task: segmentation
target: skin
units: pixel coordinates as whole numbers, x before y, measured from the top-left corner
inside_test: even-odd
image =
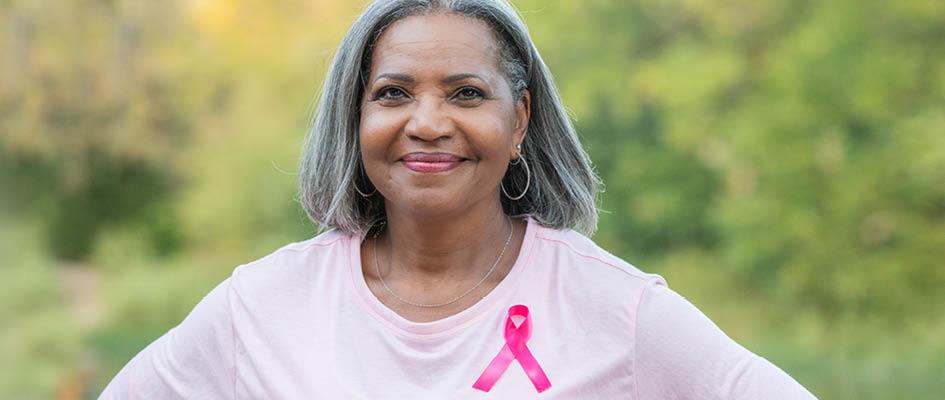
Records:
[[[509,234],[509,226],[501,206],[499,184],[526,133],[529,116],[530,93],[515,98],[508,81],[498,65],[498,44],[489,26],[481,21],[458,15],[440,13],[404,18],[386,28],[374,47],[370,72],[361,106],[360,141],[365,172],[385,201],[388,225],[376,242],[381,273],[395,294],[417,303],[444,303],[474,286],[493,265]],[[362,270],[371,290],[384,304],[408,320],[424,322],[443,318],[468,308],[494,288],[505,277],[517,257],[524,234],[524,221],[514,220],[513,239],[490,278],[476,290],[450,306],[431,309],[418,308],[398,302],[380,285],[375,268],[371,238],[362,243]],[[457,168],[442,172],[421,174],[406,167],[401,160],[407,153],[419,152],[446,152],[464,159]]]

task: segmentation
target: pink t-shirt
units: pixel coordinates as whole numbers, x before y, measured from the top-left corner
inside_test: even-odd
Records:
[[[424,323],[410,322],[389,309],[371,293],[360,270],[360,238],[332,230],[307,241],[290,244],[259,260],[236,268],[232,275],[210,292],[182,323],[148,346],[129,362],[102,393],[101,399],[525,399],[814,399],[812,395],[782,370],[731,340],[699,310],[666,286],[662,277],[644,272],[606,252],[578,232],[546,228],[529,218],[522,248],[509,274],[490,293],[468,309],[443,319]],[[533,329],[527,346],[552,385],[539,394],[517,360],[512,362],[488,393],[472,386],[506,342],[503,334],[510,305],[527,305]]]

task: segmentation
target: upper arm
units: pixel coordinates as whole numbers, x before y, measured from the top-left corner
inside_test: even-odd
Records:
[[[811,399],[816,398],[782,370],[766,360],[754,354],[730,338],[699,310],[684,298],[664,285],[654,282],[645,289],[638,307],[636,323],[636,350],[635,354],[636,378],[639,398],[696,399]]]
[[[232,278],[228,278],[206,295],[183,321],[138,353],[113,379],[101,395],[100,399],[132,399],[234,398],[235,365],[234,360],[234,337],[230,304],[231,291],[230,286]]]

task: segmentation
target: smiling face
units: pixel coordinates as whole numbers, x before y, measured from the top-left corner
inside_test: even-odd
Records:
[[[360,124],[361,152],[366,173],[380,194],[384,196],[388,212],[398,210],[414,214],[443,215],[461,212],[476,204],[499,203],[499,184],[508,167],[509,161],[517,157],[516,145],[524,138],[529,112],[529,95],[527,91],[519,98],[515,98],[508,80],[499,67],[499,47],[491,28],[483,21],[451,14],[436,13],[404,18],[389,26],[377,41],[371,56],[370,72],[363,95]]]

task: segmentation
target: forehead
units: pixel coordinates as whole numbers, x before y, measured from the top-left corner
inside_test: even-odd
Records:
[[[415,72],[455,71],[470,72],[498,72],[498,46],[491,28],[484,22],[476,19],[453,14],[436,13],[428,15],[411,16],[400,20],[389,26],[380,37],[374,47],[372,54],[371,76],[389,70],[409,70]]]

